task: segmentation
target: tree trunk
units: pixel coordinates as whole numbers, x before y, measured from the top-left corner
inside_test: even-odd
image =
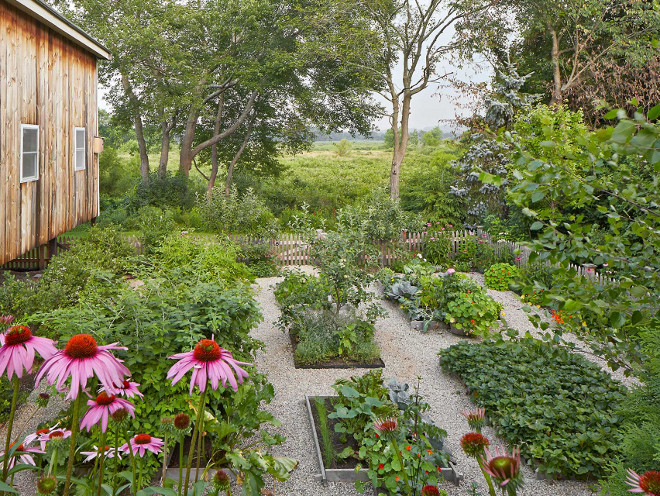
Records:
[[[213,187],[214,187],[218,171],[218,157],[217,142],[211,146],[211,162],[212,168],[207,189],[207,194],[209,198],[212,196]],[[224,96],[222,93],[219,97],[218,108],[214,125],[214,135],[219,135],[221,126],[224,106]]]
[[[250,121],[245,137],[239,149],[228,166],[227,171],[227,176],[225,182],[225,195],[229,197],[232,181],[234,168],[240,158],[246,147],[249,141],[252,132],[252,128],[254,121],[254,116]]]
[[[559,56],[559,40],[556,32],[553,28],[549,27],[552,39],[551,57],[553,70],[553,87],[551,100],[551,104],[560,105],[563,100],[562,93],[563,95],[562,87],[561,74]]]
[[[170,120],[163,121],[161,125],[162,130],[161,147],[161,152],[158,171],[158,176],[161,180],[166,177],[169,157],[170,143],[170,135],[171,131],[174,126],[174,117]]]
[[[144,136],[142,118],[138,99],[133,91],[128,78],[126,75],[122,74],[122,85],[124,90],[128,96],[131,103],[134,109],[133,121],[139,149],[141,178],[144,183],[148,183],[150,169],[149,164],[149,160],[146,143]]]
[[[393,117],[394,149],[390,177],[390,199],[395,200],[399,198],[400,190],[399,186],[400,178],[400,171],[403,160],[404,160],[409,139],[409,123],[411,96],[406,90],[403,95],[403,99],[400,111],[398,97],[393,99]],[[399,111],[400,113],[400,122],[399,119]]]
[[[192,151],[197,121],[199,116],[199,112],[195,110],[191,110],[185,125],[183,137],[181,142],[180,155],[180,161],[179,168],[181,173],[188,179],[194,156]]]

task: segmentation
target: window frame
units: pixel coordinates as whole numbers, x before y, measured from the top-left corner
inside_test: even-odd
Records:
[[[74,134],[73,161],[74,171],[85,171],[87,168],[87,156],[86,152],[87,146],[87,135],[85,127],[74,127]],[[77,160],[77,155],[79,150],[83,150],[83,162],[82,167],[78,167]],[[82,147],[78,147],[78,131],[83,131],[84,137]]]
[[[20,141],[20,159],[19,164],[20,184],[37,181],[39,180],[39,154],[40,152],[39,147],[40,129],[38,125],[28,124],[21,124],[20,128],[21,132]],[[32,152],[24,152],[24,141],[25,135],[24,131],[28,129],[37,131],[37,137],[36,142],[37,144],[36,151]],[[35,169],[35,174],[32,176],[24,176],[23,159],[25,153],[33,154],[36,156]]]

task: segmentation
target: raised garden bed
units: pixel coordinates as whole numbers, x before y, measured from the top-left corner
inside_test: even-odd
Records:
[[[344,358],[336,358],[317,364],[311,364],[301,363],[296,357],[295,351],[298,345],[298,339],[290,333],[288,333],[293,351],[294,355],[294,365],[296,369],[340,369],[363,368],[371,369],[374,368],[384,368],[385,365],[381,357],[366,363]]]
[[[323,460],[322,449],[320,441],[321,434],[318,424],[318,415],[316,411],[315,401],[318,399],[323,401],[330,405],[337,396],[310,396],[306,395],[305,400],[308,416],[312,430],[315,449],[320,469],[320,473],[315,476],[317,480],[324,482],[347,482],[352,483],[358,481],[369,482],[368,472],[366,468],[356,469],[358,462],[355,458],[339,462],[334,462],[332,466],[326,467]],[[442,467],[440,473],[444,480],[458,484],[463,479],[463,475],[456,470],[454,463],[451,460],[448,467]],[[347,445],[341,445],[339,438],[332,438],[333,446],[335,442],[339,452]],[[330,429],[330,432],[334,434],[334,422],[330,420],[328,425]]]

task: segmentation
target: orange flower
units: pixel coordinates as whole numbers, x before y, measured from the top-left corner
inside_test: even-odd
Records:
[[[407,445],[409,446],[406,446],[406,450],[410,451],[411,449],[411,445]]]

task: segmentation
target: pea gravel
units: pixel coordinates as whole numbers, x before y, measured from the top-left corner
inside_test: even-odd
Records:
[[[278,432],[286,436],[286,443],[273,449],[276,455],[296,458],[301,462],[288,481],[269,488],[279,495],[300,496],[350,496],[358,494],[351,483],[331,483],[324,485],[314,479],[319,470],[304,402],[304,395],[333,394],[331,387],[337,378],[366,373],[364,369],[345,370],[335,369],[294,369],[292,350],[288,337],[274,324],[280,314],[272,290],[281,277],[258,279],[255,286],[257,300],[261,306],[264,320],[251,334],[265,343],[265,350],[257,356],[256,365],[259,371],[267,374],[275,389],[275,398],[267,408],[283,423]],[[466,477],[459,487],[446,483],[441,486],[451,496],[469,496],[473,481],[480,485],[481,495],[488,495],[477,463],[463,454],[460,448],[460,438],[469,431],[467,423],[459,412],[475,407],[468,396],[465,388],[458,379],[442,372],[438,360],[437,351],[459,342],[461,338],[444,331],[432,331],[425,333],[411,329],[408,319],[398,307],[384,300],[383,305],[390,315],[376,323],[376,337],[385,363],[384,376],[415,384],[417,376],[422,378],[421,393],[431,406],[431,417],[449,433],[445,444],[457,459],[457,468]],[[524,466],[525,486],[519,496],[583,496],[596,495],[585,482],[536,480],[532,469]],[[521,311],[519,299],[511,292],[488,292],[504,303],[504,309],[509,326],[523,331],[533,329],[525,313]],[[485,427],[484,433],[493,443],[502,444],[491,428]]]

